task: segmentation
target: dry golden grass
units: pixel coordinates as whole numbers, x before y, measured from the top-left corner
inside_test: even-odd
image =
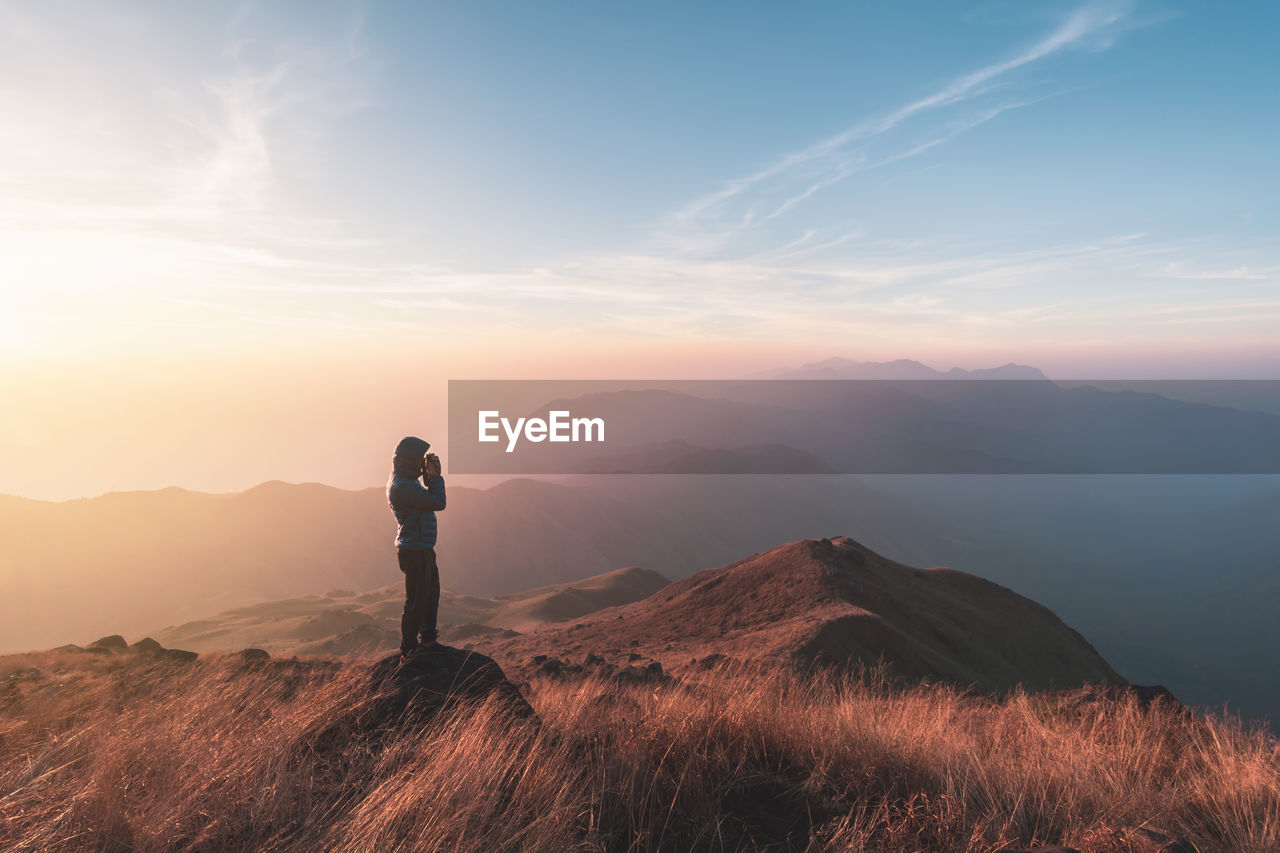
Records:
[[[1062,711],[1035,697],[977,698],[936,686],[899,690],[872,676],[836,682],[715,671],[686,684],[621,686],[595,679],[534,682],[528,695],[542,722],[514,722],[497,704],[472,704],[417,729],[368,736],[360,728],[366,673],[363,666],[245,669],[231,659],[204,660],[188,668],[101,658],[69,663],[53,655],[35,662],[47,675],[0,690],[0,850],[60,850],[649,851],[786,849],[995,851],[1012,844],[1066,843],[1087,851],[1125,851],[1121,827],[1155,825],[1209,850],[1257,853],[1280,850],[1280,748],[1271,734],[1228,717],[1187,717],[1170,708],[1111,702]]]

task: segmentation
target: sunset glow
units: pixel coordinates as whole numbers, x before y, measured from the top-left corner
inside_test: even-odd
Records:
[[[13,3],[0,10],[0,110],[0,347],[6,403],[0,439],[23,450],[0,469],[0,492],[52,497],[172,483],[219,490],[299,474],[286,439],[248,428],[265,417],[310,436],[297,446],[373,447],[404,425],[364,434],[408,385],[429,389],[450,377],[733,376],[837,355],[865,360],[915,358],[944,369],[1028,362],[1054,375],[1275,377],[1280,371],[1275,144],[1274,77],[1249,72],[1265,53],[1259,29],[1224,12],[1111,3],[1014,8],[997,28],[978,16],[917,15],[887,10],[816,31],[805,17],[749,19],[690,13],[685,33],[629,37],[651,26],[636,10],[596,9],[559,20],[553,12],[355,4],[173,6]],[[87,433],[117,449],[103,472],[71,486],[55,450]],[[217,478],[146,461],[158,446],[173,454],[191,440],[228,461]],[[315,476],[355,486],[374,481],[374,468],[322,461]],[[1218,43],[1200,41],[1206,18],[1233,37],[1234,72],[1215,60]],[[612,59],[589,81],[581,69],[599,53]],[[99,396],[91,422],[64,418]],[[909,39],[914,50],[894,55],[877,44]],[[439,396],[412,415],[432,422]],[[182,411],[198,422],[177,425],[163,412]]]

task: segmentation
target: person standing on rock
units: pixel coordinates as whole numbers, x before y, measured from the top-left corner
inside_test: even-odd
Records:
[[[437,535],[436,512],[444,510],[446,505],[445,485],[439,458],[429,452],[430,443],[417,437],[407,436],[400,441],[395,450],[392,473],[387,483],[387,497],[398,526],[396,544],[399,567],[405,577],[405,602],[401,625],[401,655],[408,658],[420,647],[430,647],[436,644],[440,582],[435,550]]]

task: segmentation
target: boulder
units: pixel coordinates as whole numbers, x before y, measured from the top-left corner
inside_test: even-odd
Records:
[[[123,652],[128,649],[128,645],[124,638],[120,635],[110,635],[101,638],[88,645],[87,650],[95,652]]]
[[[566,663],[558,658],[541,656],[536,656],[545,658],[538,665],[538,672],[544,675],[551,676],[558,676],[578,674],[584,672],[584,667],[578,664]]]
[[[441,645],[421,649],[403,661],[398,652],[380,659],[371,669],[369,687],[372,700],[368,722],[375,727],[384,728],[404,722],[426,719],[461,701],[476,701],[494,697],[507,706],[513,715],[520,718],[534,718],[533,710],[493,659],[479,653]]]
[[[270,659],[270,655],[267,651],[254,647],[240,650],[237,654],[244,663],[257,663],[264,662]]]
[[[565,665],[560,659],[552,657],[550,658],[544,655],[538,655],[535,659],[540,671],[545,674],[550,675],[554,675],[559,674]],[[538,661],[537,658],[543,658]]]
[[[672,680],[664,672],[659,661],[651,661],[645,665],[633,664],[618,668],[613,674],[614,680],[621,684],[659,683],[664,683]]]
[[[128,646],[130,650],[136,653],[153,654],[158,654],[165,651],[162,645],[151,637],[146,637]]]
[[[192,651],[177,649],[164,649],[162,653],[163,658],[174,662],[185,663],[193,662],[199,657],[198,653]]]

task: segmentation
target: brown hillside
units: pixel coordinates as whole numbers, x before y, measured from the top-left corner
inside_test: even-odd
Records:
[[[629,567],[572,582],[533,589],[527,592],[496,598],[500,606],[494,614],[484,620],[485,624],[523,631],[548,623],[581,617],[605,608],[620,606],[647,598],[669,585],[669,581],[657,572],[637,567]]]
[[[1015,851],[1275,853],[1280,847],[1280,745],[1273,736],[1232,716],[1187,713],[1175,704],[1098,691],[1092,701],[1066,703],[1052,695],[973,696],[942,685],[902,689],[880,678],[808,678],[789,671],[707,670],[680,681],[534,677],[517,693],[490,659],[442,648],[408,662],[272,660],[262,655],[203,656],[193,661],[132,652],[56,651],[0,658],[0,851],[261,851],[265,853],[328,851],[633,851],[878,851],[884,853]]]
[[[394,546],[396,528],[383,487],[347,491],[317,484],[269,482],[236,494],[207,494],[174,488],[54,502],[0,496],[0,603],[0,652],[30,650],[69,642],[86,643],[107,633],[137,634],[249,605],[341,589],[360,591],[401,583]],[[891,501],[855,480],[838,478],[792,486],[782,507],[774,490],[744,490],[722,479],[595,477],[571,485],[518,478],[483,489],[449,486],[449,508],[442,514],[439,553],[443,583],[461,593],[489,597],[565,582],[627,566],[648,566],[670,577],[681,577],[778,543],[846,527],[855,517],[863,534],[900,555],[916,554],[924,521],[910,526],[911,535],[893,535]]]
[[[397,648],[405,593],[402,582],[359,594],[341,590],[250,605],[152,632],[162,643],[203,652],[257,647],[279,654],[361,655]],[[483,635],[502,636],[507,628],[523,631],[548,623],[581,617],[601,609],[629,603],[648,597],[669,583],[660,573],[632,566],[563,584],[537,588],[495,599],[442,590],[439,618],[445,640],[451,642]]]
[[[547,627],[516,639],[488,639],[477,644],[511,666],[543,653],[572,661],[591,653],[608,658],[636,654],[661,661],[669,669],[679,670],[714,654],[745,661],[797,666],[888,661],[894,673],[910,679],[946,680],[998,691],[1020,683],[1032,689],[1078,685],[1087,682],[1124,683],[1085,639],[1046,608],[999,585],[965,573],[943,568],[918,570],[890,561],[846,537],[796,541],[717,569],[700,572],[634,604],[601,611],[565,626]]]

